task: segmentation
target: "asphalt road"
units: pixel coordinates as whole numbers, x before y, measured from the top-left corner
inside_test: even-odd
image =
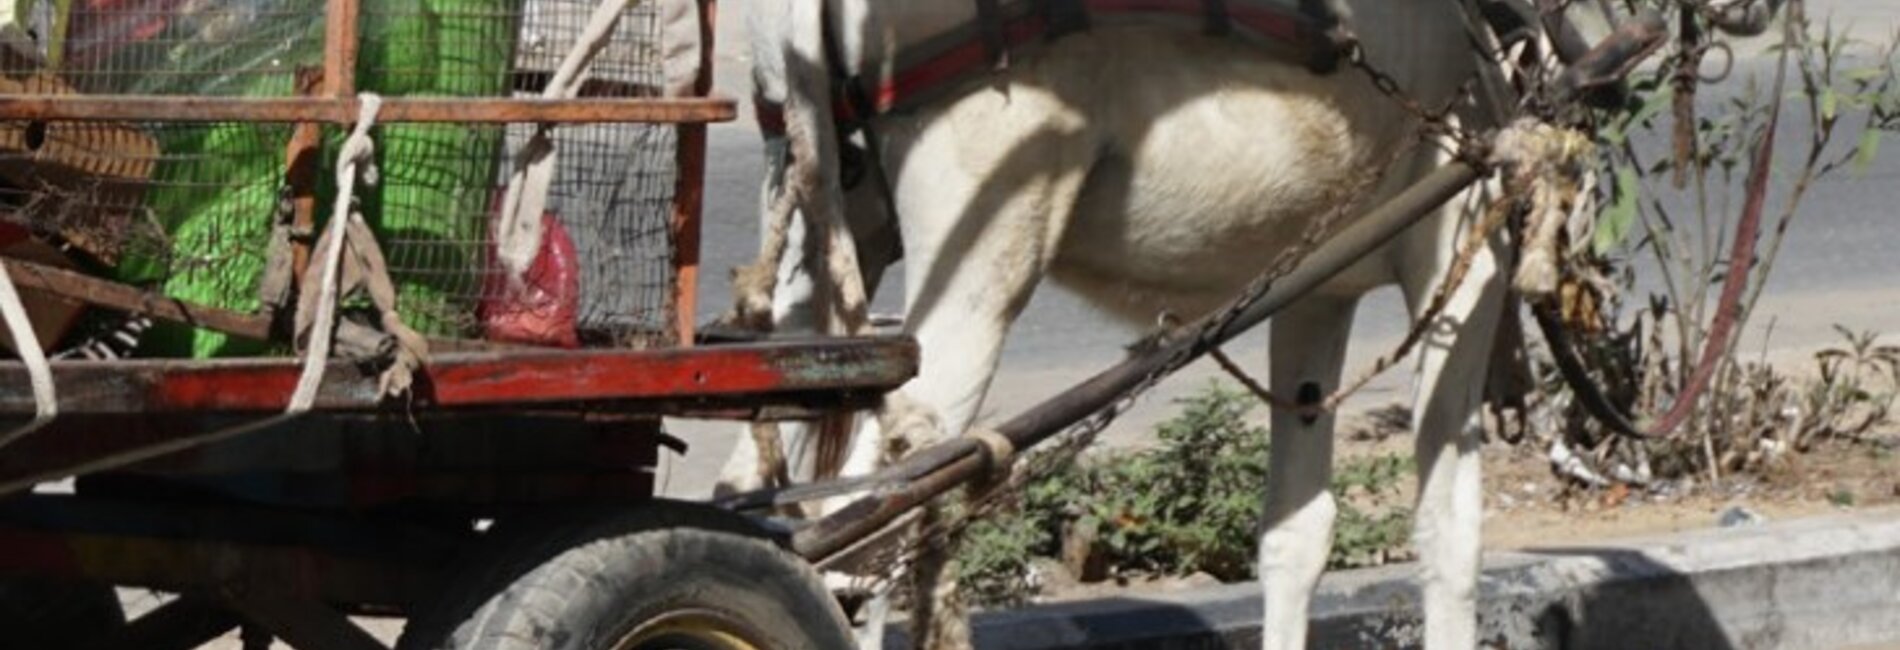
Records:
[[[1900,226],[1894,214],[1900,203],[1900,142],[1865,173],[1840,172],[1814,187],[1788,234],[1747,343],[1749,349],[1777,350],[1787,357],[1839,340],[1831,327],[1837,323],[1859,330],[1900,333]],[[1117,326],[1076,297],[1052,285],[1040,289],[1013,332],[984,416],[1001,419],[1114,362],[1139,333]],[[726,272],[756,256],[759,158],[757,131],[744,122],[714,128],[709,159],[702,318],[714,316],[729,303]],[[668,491],[685,496],[701,494],[730,447],[734,426],[676,421],[672,428],[695,446],[686,462],[669,462],[662,472]],[[1349,374],[1389,350],[1406,326],[1397,293],[1389,288],[1367,297],[1353,339]],[[1120,422],[1107,438],[1112,445],[1140,441],[1151,424],[1171,413],[1170,402],[1216,378],[1218,372],[1204,363],[1165,383]],[[1830,13],[1857,38],[1873,40],[1900,23],[1900,3],[1859,0],[1811,0],[1810,14],[1818,20]],[[1813,132],[1801,108],[1792,103],[1781,128],[1777,183],[1771,205],[1779,206],[1787,195],[1786,179]],[[720,91],[743,99],[749,92],[746,52],[732,12],[721,31]],[[1748,85],[1749,78],[1771,79],[1773,60],[1765,54],[1765,38],[1738,46],[1742,60],[1722,91],[1709,93],[1701,102],[1712,109]],[[1409,379],[1402,368],[1375,382],[1350,405],[1354,408],[1374,408],[1406,398]],[[1258,332],[1230,347],[1236,358],[1264,374],[1264,335]],[[901,311],[901,267],[875,301],[874,310],[894,314]],[[1656,150],[1665,135],[1640,140],[1644,150]],[[1664,199],[1681,215],[1688,204],[1679,197]],[[1837,137],[1850,147],[1860,136],[1850,130]]]

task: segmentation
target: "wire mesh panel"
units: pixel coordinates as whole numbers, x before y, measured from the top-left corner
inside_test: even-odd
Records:
[[[77,162],[105,161],[139,175],[49,179],[46,172],[62,168],[40,162],[43,152],[0,151],[0,168],[24,173],[2,175],[9,186],[0,196],[14,209],[13,217],[46,234],[70,242],[99,265],[102,273],[191,302],[245,311],[257,309],[257,279],[264,266],[271,216],[279,193],[288,125],[229,123],[207,124],[101,124],[53,123],[45,128],[77,138],[116,139],[138,143],[132,148],[97,152],[97,156],[70,156]],[[180,327],[159,329],[147,343],[152,350],[181,355],[214,356],[263,352],[262,342],[232,341],[223,336]]]
[[[678,146],[675,128],[641,124],[595,124],[565,127],[553,134],[561,159],[548,207],[570,231],[589,234],[573,239],[581,262],[579,318],[583,331],[609,339],[638,339],[666,327],[673,315],[662,305],[643,304],[643,296],[663,295],[672,282],[671,249],[650,245],[667,240],[677,170],[671,157]],[[644,3],[623,17],[610,44],[597,55],[581,95],[611,98],[657,96],[664,81],[656,3]],[[594,8],[592,0],[528,0],[515,59],[514,93],[522,98],[539,94],[585,25]],[[517,125],[509,129],[509,151],[512,156],[533,132],[533,126]]]
[[[42,15],[44,61],[81,92],[99,94],[178,94],[224,96],[290,95],[296,66],[313,65],[320,59],[323,42],[324,0],[78,0],[68,3],[36,3],[54,12],[67,5],[67,15]]]
[[[675,127],[637,124],[565,125],[552,131],[559,157],[538,257],[522,279],[503,278],[496,257],[493,226],[512,158],[540,126],[384,123],[375,128],[377,185],[358,188],[359,205],[385,252],[405,323],[428,335],[537,344],[660,345],[674,343],[672,217],[677,176]],[[246,312],[260,310],[259,283],[272,259],[273,231],[287,222],[291,195],[314,194],[319,227],[336,192],[332,165],[345,130],[322,127],[315,158],[324,162],[310,187],[294,187],[285,170],[297,125],[261,123],[0,122],[0,218],[63,245],[81,268],[198,304]],[[42,8],[32,18],[38,51],[0,51],[0,95],[155,95],[218,98],[289,97],[298,91],[298,80],[323,70],[325,5],[321,0],[74,0],[63,14]],[[526,97],[539,95],[595,6],[593,0],[366,0],[361,8],[355,86],[390,97]],[[583,97],[654,97],[663,93],[662,26],[649,2],[630,10],[591,68]],[[240,340],[175,324],[153,330],[140,350],[152,356],[216,357],[281,352],[285,344]]]

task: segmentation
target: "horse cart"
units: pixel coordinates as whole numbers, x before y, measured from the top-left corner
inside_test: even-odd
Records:
[[[400,647],[571,648],[847,647],[851,642],[839,609],[808,564],[838,557],[950,489],[995,476],[1013,454],[1071,428],[1259,322],[1385,242],[1484,175],[1464,160],[1430,175],[1210,317],[995,429],[954,439],[871,475],[773,488],[703,505],[658,499],[653,471],[661,455],[686,445],[664,432],[662,417],[788,421],[871,407],[918,371],[917,346],[903,337],[711,337],[695,329],[699,234],[707,124],[734,119],[734,102],[710,96],[713,0],[205,0],[15,2],[0,23],[0,301],[11,361],[0,363],[0,560],[0,645],[39,648],[191,648],[238,629],[247,647],[382,648],[352,617],[409,617]],[[1566,54],[1593,84],[1646,50],[1631,33],[1589,52],[1573,43]],[[784,527],[755,516],[782,506],[844,496],[858,501],[811,523]],[[146,587],[176,595],[129,622],[113,587]]]

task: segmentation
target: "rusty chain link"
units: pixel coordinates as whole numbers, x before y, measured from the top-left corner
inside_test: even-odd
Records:
[[[1369,61],[1361,44],[1354,42],[1348,50],[1345,59],[1351,67],[1363,74],[1377,91],[1421,123],[1415,138],[1430,142],[1441,137],[1450,144],[1433,142],[1450,155],[1482,169],[1488,164],[1484,151],[1488,148],[1481,137],[1453,123],[1451,117],[1459,102],[1472,96],[1475,79],[1467,79],[1444,105],[1435,110],[1427,108],[1392,76]]]

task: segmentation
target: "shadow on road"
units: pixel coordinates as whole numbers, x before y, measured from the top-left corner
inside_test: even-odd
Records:
[[[1581,548],[1542,549],[1491,563],[1480,586],[1480,638],[1485,648],[1569,650],[1724,650],[1774,646],[1781,630],[1779,622],[1757,618],[1774,615],[1776,607],[1734,608],[1721,620],[1689,577],[1635,549]],[[1231,585],[1198,592],[1153,597],[1125,596],[1082,602],[1051,604],[977,616],[976,646],[985,650],[1077,649],[1110,650],[1201,648],[1258,649],[1262,608],[1256,586]],[[1413,566],[1329,574],[1314,597],[1309,646],[1315,648],[1422,648],[1422,610]],[[894,637],[886,647],[910,647]]]

